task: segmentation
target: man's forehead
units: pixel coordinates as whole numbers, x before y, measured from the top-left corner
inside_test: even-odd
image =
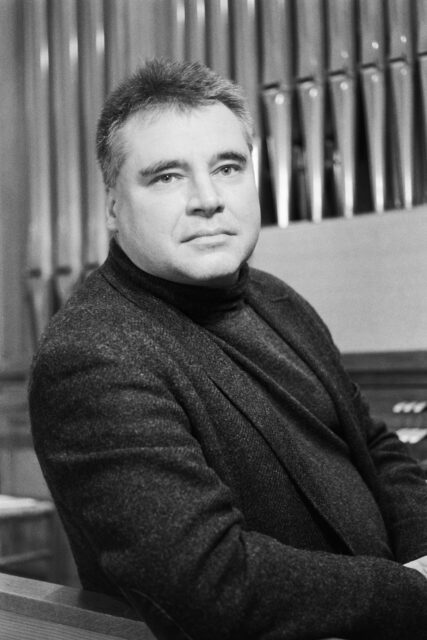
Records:
[[[233,112],[221,103],[217,102],[204,106],[183,110],[171,107],[167,108],[147,110],[137,112],[130,117],[123,129],[123,141],[126,152],[146,161],[152,161],[158,157],[175,159],[184,154],[196,151],[198,155],[214,156],[224,151],[232,150],[246,155],[251,148],[243,125]]]

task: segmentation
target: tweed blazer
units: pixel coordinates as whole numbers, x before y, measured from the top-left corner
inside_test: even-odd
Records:
[[[36,452],[71,543],[84,588],[127,597],[160,638],[293,640],[331,636],[383,640],[425,639],[427,626],[427,582],[419,573],[400,565],[427,553],[427,490],[422,474],[393,434],[372,420],[361,395],[343,369],[327,328],[307,302],[281,281],[261,271],[250,269],[246,301],[303,357],[329,393],[338,416],[340,432],[334,434],[308,414],[291,396],[279,413],[248,375],[229,358],[205,328],[144,288],[139,270],[117,248],[103,266],[89,277],[49,325],[34,361],[30,386],[30,412]],[[293,514],[285,489],[284,474],[312,510],[313,522],[328,534],[332,551],[314,548]]]

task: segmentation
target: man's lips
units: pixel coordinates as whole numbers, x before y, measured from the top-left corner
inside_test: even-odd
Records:
[[[220,228],[216,229],[203,230],[195,232],[184,238],[184,242],[189,242],[193,240],[207,238],[212,238],[216,236],[225,235],[231,236],[232,235],[236,235],[232,231]]]

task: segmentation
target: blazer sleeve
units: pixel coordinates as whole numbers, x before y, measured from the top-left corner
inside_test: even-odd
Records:
[[[267,639],[336,636],[380,640],[423,640],[427,626],[427,581],[417,572],[390,561],[368,557],[350,557],[291,548],[257,532],[247,530],[242,515],[234,505],[231,492],[209,466],[178,396],[183,383],[173,370],[166,370],[158,346],[151,344],[138,364],[122,344],[104,345],[100,335],[97,340],[70,338],[65,345],[46,344],[34,367],[30,389],[30,407],[35,446],[48,483],[63,518],[86,544],[85,554],[92,557],[107,579],[140,611],[159,638],[191,638],[195,640]]]

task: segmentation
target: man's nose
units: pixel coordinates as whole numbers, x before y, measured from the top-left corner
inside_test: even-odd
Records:
[[[211,216],[224,210],[224,202],[220,192],[215,185],[211,177],[209,176],[202,176],[196,178],[191,181],[190,190],[187,206],[187,213],[194,215]]]

